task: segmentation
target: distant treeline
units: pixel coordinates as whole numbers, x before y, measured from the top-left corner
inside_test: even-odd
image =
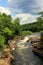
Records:
[[[27,31],[28,30],[34,32],[41,32],[39,31],[43,30],[43,21],[38,21],[40,22],[36,22],[27,24],[22,25],[23,32],[24,30]]]
[[[22,30],[28,31],[27,30],[34,32],[41,32],[39,31],[43,30],[43,12],[38,13],[42,16],[39,16],[36,20],[36,22],[27,24],[22,25]]]

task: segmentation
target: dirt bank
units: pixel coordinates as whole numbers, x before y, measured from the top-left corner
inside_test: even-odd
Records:
[[[19,37],[14,37],[14,38],[9,40],[8,43],[9,44],[4,50],[1,55],[0,61],[0,65],[11,65],[11,63],[14,59],[15,61],[15,59],[12,54],[12,50],[15,50],[16,49],[16,45],[17,41],[23,39],[25,37],[23,36],[17,36]]]
[[[0,61],[0,65],[10,65],[11,63],[14,59],[13,54],[12,56],[11,50],[8,46],[7,48],[5,48],[1,56]]]
[[[43,49],[41,49],[41,47],[39,45],[40,41],[40,37],[30,37],[29,41],[32,43],[33,52],[38,55],[38,56],[43,57]]]

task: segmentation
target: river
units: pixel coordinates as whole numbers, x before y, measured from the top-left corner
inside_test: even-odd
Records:
[[[15,51],[13,51],[13,54],[16,60],[12,62],[12,65],[43,65],[43,61],[40,57],[39,59],[39,56],[35,55],[34,54],[32,51],[32,47],[30,42],[26,42],[25,39],[24,40],[20,40],[17,44],[17,47]],[[25,42],[24,43],[24,41],[25,41]]]

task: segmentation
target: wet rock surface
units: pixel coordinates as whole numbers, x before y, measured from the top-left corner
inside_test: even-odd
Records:
[[[34,53],[32,51],[34,49],[34,51],[37,51],[36,47],[37,48],[37,44],[35,43],[35,44],[32,44],[30,43],[31,40],[35,40],[35,41],[38,41],[36,40],[37,38],[36,37],[34,38],[34,37],[33,38],[31,37],[32,39],[30,39],[30,41],[29,41],[29,37],[27,36],[27,37],[18,37],[9,41],[9,47],[8,47],[4,50],[4,53],[2,55],[1,59],[0,59],[0,65],[11,65],[11,61],[14,61],[12,62],[12,65],[43,65],[43,59],[40,59],[40,57],[38,57],[37,55],[34,55]],[[38,51],[38,52],[41,52],[41,51]],[[36,38],[36,39],[35,38]],[[17,44],[16,43],[17,43]],[[43,51],[43,50],[42,51]]]
[[[32,44],[33,51],[32,49],[32,51],[36,54],[41,57],[43,57],[43,46],[41,44],[39,47],[40,39],[40,35],[36,36],[38,35],[31,35],[27,41],[27,42],[31,42]]]
[[[39,43],[34,43],[32,44],[33,50],[34,53],[43,58],[43,47],[42,50],[38,44],[40,43],[38,42]]]
[[[13,56],[15,56],[15,60],[16,58],[15,62],[12,63],[12,65],[43,65],[43,60],[41,59],[39,59],[41,58],[36,55],[33,55],[35,54],[31,51],[33,50],[32,45],[30,42],[25,42],[25,44],[23,40],[20,40],[17,44],[16,50],[15,51],[11,51],[13,52]]]

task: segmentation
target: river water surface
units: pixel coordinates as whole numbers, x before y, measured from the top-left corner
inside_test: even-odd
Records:
[[[17,47],[15,51],[13,51],[13,54],[16,60],[11,64],[13,65],[43,65],[43,60],[38,57],[38,56],[33,54],[31,44],[32,43],[24,41],[28,38],[23,39],[25,40],[21,40],[17,43]]]

